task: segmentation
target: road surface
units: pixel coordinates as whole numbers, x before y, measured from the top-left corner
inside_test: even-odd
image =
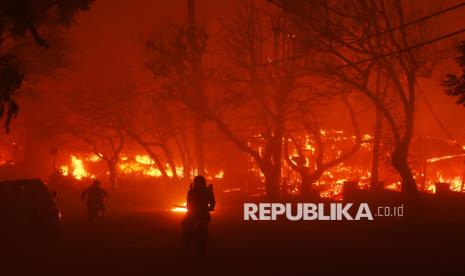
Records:
[[[139,210],[130,212],[111,213],[98,225],[91,225],[82,214],[63,218],[63,236],[60,241],[43,243],[31,242],[15,243],[2,249],[2,275],[278,275],[319,275],[346,274],[350,272],[363,272],[375,275],[384,274],[396,275],[401,273],[446,275],[455,271],[463,273],[465,266],[465,233],[461,227],[433,224],[411,226],[400,221],[392,221],[388,223],[330,222],[245,222],[238,216],[224,214],[219,211],[214,214],[210,229],[211,238],[208,252],[203,256],[185,251],[180,240],[180,222],[183,215],[165,210]]]

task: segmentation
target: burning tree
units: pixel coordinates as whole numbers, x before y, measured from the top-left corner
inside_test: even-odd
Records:
[[[244,6],[229,23],[224,23],[223,27],[226,33],[223,44],[226,61],[232,66],[220,71],[223,78],[221,82],[226,90],[214,100],[216,104],[210,109],[219,130],[234,143],[241,150],[249,154],[256,163],[265,180],[267,196],[274,198],[279,197],[282,178],[281,172],[283,157],[283,141],[286,135],[286,129],[292,125],[292,115],[296,109],[296,103],[313,103],[324,100],[315,88],[311,86],[305,78],[309,60],[304,58],[300,59],[288,59],[302,53],[302,49],[295,39],[291,24],[286,15],[266,14],[249,1]],[[285,60],[282,62],[274,62],[278,60]]]
[[[407,22],[413,21],[422,9],[410,1],[393,0],[389,1],[304,1],[300,0],[284,1],[272,1],[291,15],[298,30],[299,41],[306,47],[310,55],[317,57],[320,61],[312,66],[314,73],[325,77],[330,81],[348,84],[356,91],[367,97],[379,110],[390,129],[392,136],[392,145],[391,158],[392,164],[402,179],[404,191],[408,194],[411,201],[417,203],[418,195],[416,183],[408,162],[409,149],[412,138],[414,126],[415,100],[417,92],[416,82],[419,77],[428,75],[437,55],[425,43],[434,33],[432,20],[417,22],[407,26]],[[387,95],[384,99],[380,97],[377,89],[381,83],[388,86]]]
[[[353,146],[345,152],[340,152],[337,157],[333,159],[329,159],[325,156],[326,150],[326,146],[323,138],[324,130],[321,128],[317,118],[313,113],[306,111],[301,112],[301,122],[304,131],[298,131],[297,134],[301,137],[306,137],[307,139],[303,141],[299,140],[297,136],[290,131],[284,142],[284,151],[287,164],[300,175],[301,186],[300,191],[302,196],[307,196],[311,194],[313,184],[329,169],[342,163],[354,155],[359,149],[362,143],[362,139],[357,120],[356,115],[348,101],[345,97],[343,101],[347,108],[355,134],[355,140]],[[294,153],[291,157],[289,147],[289,142],[293,143]],[[308,148],[310,151],[310,155],[305,153]],[[312,143],[308,140],[311,139]]]

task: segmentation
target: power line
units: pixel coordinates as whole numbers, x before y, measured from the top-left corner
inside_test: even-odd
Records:
[[[347,67],[364,63],[377,59],[387,57],[418,48],[420,48],[426,45],[434,43],[460,34],[465,32],[465,28],[462,28],[462,29],[433,39],[422,42],[406,48],[395,51],[389,53],[378,55],[374,57],[367,59],[344,65],[336,67],[333,69],[338,69]]]
[[[353,40],[346,43],[334,46],[334,48],[339,48],[347,45],[351,45],[365,40],[392,32],[398,30],[402,29],[421,22],[427,20],[431,18],[436,17],[448,12],[461,8],[465,6],[465,2],[461,3],[453,6],[419,18],[384,31],[370,35],[366,37]],[[260,67],[266,67],[266,66],[301,58],[315,54],[321,53],[323,51],[314,51],[279,59],[268,62],[256,64],[249,66],[235,66],[221,67],[209,69],[212,71],[220,71],[236,69],[240,69]]]
[[[462,152],[465,152],[465,148],[457,142],[457,141],[447,129],[442,122],[437,114],[432,107],[429,101],[426,97],[422,89],[419,89],[419,93],[426,105],[428,109],[439,126],[442,129],[449,139],[453,141],[454,145],[458,147]]]
[[[382,58],[388,57],[418,48],[420,48],[426,45],[434,43],[460,34],[465,32],[465,28],[460,29],[460,30],[432,39],[395,51],[379,55],[374,56],[370,58],[348,63],[330,68],[327,70],[335,70],[357,65],[365,63]],[[290,79],[285,77],[272,77],[274,78],[260,79],[262,81],[268,81],[279,80]],[[251,80],[240,81],[242,80],[230,80],[210,79],[212,80],[222,82],[220,81],[227,82],[248,82]],[[291,77],[293,78],[300,77],[308,75],[308,73],[299,73],[301,74],[296,74]]]

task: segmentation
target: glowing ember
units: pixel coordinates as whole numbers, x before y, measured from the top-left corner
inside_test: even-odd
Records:
[[[397,183],[392,183],[385,186],[384,188],[385,190],[396,191],[400,191],[401,189],[401,183],[399,182],[395,182]]]
[[[69,169],[67,165],[64,165],[60,167],[60,171],[63,176],[68,176],[69,172]]]
[[[186,208],[187,203],[185,201],[184,203],[179,205],[175,205],[171,210],[172,212],[183,213],[187,212],[187,206]]]
[[[429,163],[434,163],[442,160],[446,160],[455,158],[460,157],[464,157],[465,155],[465,154],[457,154],[453,155],[448,155],[437,157],[431,158],[426,161]]]
[[[224,170],[223,172],[222,170],[218,172],[215,176],[216,179],[222,179],[224,176]]]
[[[120,160],[125,161],[126,161],[130,158],[129,157],[125,155],[121,155],[120,158]]]
[[[101,160],[100,156],[96,154],[92,154],[85,159],[85,160],[91,162],[97,162]]]

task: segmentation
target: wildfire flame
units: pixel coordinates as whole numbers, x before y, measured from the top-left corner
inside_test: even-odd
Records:
[[[163,176],[163,175],[159,168],[154,167],[154,161],[147,155],[135,155],[135,156],[133,161],[128,158],[125,158],[124,162],[120,162],[119,166],[120,170],[123,174],[141,175],[153,177],[159,177]],[[184,171],[182,167],[176,166],[176,176],[180,177],[184,176]],[[173,177],[173,173],[171,169],[168,164],[165,164],[166,168],[166,173],[168,177]]]
[[[347,180],[356,181],[360,189],[367,190],[370,188],[371,176],[370,170],[371,166],[367,157],[372,154],[372,143],[373,137],[369,134],[363,134],[361,147],[356,156],[325,171],[315,184],[321,197],[336,200],[342,199],[343,182]],[[427,173],[419,168],[412,167],[412,172],[417,180],[418,189],[423,192],[432,193],[436,193],[436,183],[441,182],[445,182],[450,184],[450,190],[457,192],[465,192],[463,188],[463,178],[449,174],[446,178],[444,169],[435,167],[436,174]],[[339,157],[352,146],[356,139],[356,137],[344,133],[344,131],[319,129],[322,140],[327,143],[326,159],[331,160]],[[307,135],[300,137],[303,143],[300,153],[292,144],[289,150],[290,161],[295,165],[299,165],[295,159],[300,157],[300,164],[304,164],[309,173],[317,169],[315,159],[316,151],[314,137]],[[285,178],[283,182],[286,191],[289,195],[294,194],[298,194],[300,190],[301,176],[291,168],[284,162],[282,166],[282,173]],[[386,174],[380,177],[380,181],[385,181],[384,190],[401,191],[402,182],[396,177],[390,176]],[[432,168],[434,163],[444,160],[465,157],[465,153],[460,154],[448,155],[433,157],[425,160]],[[251,157],[249,172],[258,177],[264,183],[264,176],[260,169]],[[261,155],[263,149],[257,144],[257,149]],[[462,174],[465,175],[465,165],[464,165]],[[249,141],[249,146],[252,145]]]
[[[82,160],[73,155],[71,155],[71,160],[73,169],[72,174],[76,179],[80,180],[83,178],[88,176],[88,174],[86,171]]]
[[[217,179],[222,179],[224,176],[224,170],[223,172],[222,170],[218,172],[214,177]]]
[[[362,148],[357,154],[361,155],[331,168],[325,172],[315,184],[319,191],[321,197],[338,200],[342,198],[342,190],[345,181],[356,181],[361,189],[365,190],[369,189],[371,180],[370,165],[366,162],[371,151],[371,143],[372,137],[368,134],[363,134]],[[164,175],[149,154],[128,154],[121,154],[117,167],[119,173],[123,175],[140,176],[160,178]],[[463,192],[463,181],[462,177],[446,174],[445,171],[435,169],[435,174],[417,171],[413,170],[414,177],[417,179],[418,187],[422,192],[436,193],[436,187],[435,183],[440,182],[450,183],[450,191]],[[326,157],[330,160],[340,157],[354,142],[356,138],[341,131],[333,130],[320,130],[320,134],[327,145]],[[62,174],[71,176],[79,180],[94,176],[87,171],[85,166],[92,162],[101,162],[101,154],[74,155],[70,156],[70,163],[60,167]],[[317,169],[315,160],[316,148],[312,136],[306,135],[301,138],[304,143],[300,153],[296,148],[290,148],[291,161],[296,165],[304,165],[311,172]],[[300,175],[292,171],[284,161],[281,173],[286,176],[283,185],[289,194],[300,194]],[[169,164],[164,164],[166,175],[172,179],[175,175],[181,178],[195,174],[195,170],[185,172],[182,166],[177,166],[173,169]],[[385,181],[384,190],[400,191],[402,185],[398,178],[389,177]],[[438,166],[433,164],[443,160],[465,157],[465,153],[452,155],[437,156],[424,160],[431,166]],[[249,159],[250,163],[249,171],[264,183],[264,175],[253,159]],[[210,180],[224,178],[224,171],[220,170],[215,173],[206,171],[206,177]],[[173,212],[185,212],[186,208],[180,205],[172,209]],[[261,145],[257,145],[257,151],[262,155],[264,150]],[[294,158],[302,157],[298,164]],[[253,142],[247,141],[251,147]],[[260,138],[260,134],[256,138]]]
[[[136,162],[144,165],[150,165],[154,164],[154,161],[147,155],[136,155],[135,158]]]
[[[147,155],[137,154],[132,157],[125,155],[121,155],[120,160],[117,165],[120,173],[125,175],[142,176],[159,178],[163,176],[162,172],[156,166],[154,161]],[[89,154],[84,158],[79,158],[75,155],[70,155],[70,164],[60,165],[60,173],[65,176],[71,176],[78,180],[80,180],[87,177],[94,178],[95,176],[86,171],[85,162],[91,162],[93,163],[101,161],[101,157],[96,154]],[[181,166],[175,166],[175,175],[181,178],[185,176],[184,168]],[[208,178],[222,179],[224,176],[224,171],[220,170],[217,174],[209,174]],[[173,178],[174,175],[169,164],[165,164],[165,169],[167,177]]]

